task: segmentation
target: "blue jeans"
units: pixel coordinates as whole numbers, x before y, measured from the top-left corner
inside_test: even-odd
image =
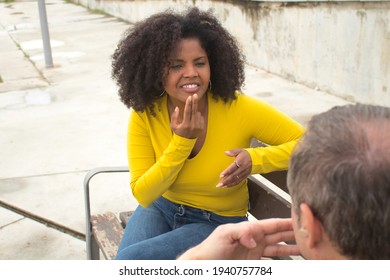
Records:
[[[120,260],[174,260],[179,255],[188,249],[202,242],[218,225],[229,223],[236,223],[248,220],[246,216],[230,217],[222,216],[203,210],[173,203],[163,197],[159,197],[151,206],[144,208],[139,205],[131,217],[127,225],[115,259]]]

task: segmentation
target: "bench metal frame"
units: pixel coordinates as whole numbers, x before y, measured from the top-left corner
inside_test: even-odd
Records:
[[[91,213],[90,190],[90,182],[93,177],[99,174],[110,173],[118,173],[129,172],[128,167],[124,166],[120,167],[99,167],[89,171],[86,175],[84,179],[84,192],[85,204],[86,226],[86,243],[87,259],[90,260],[94,259],[95,260],[99,259],[100,254],[99,253],[99,248],[97,242],[92,233]]]

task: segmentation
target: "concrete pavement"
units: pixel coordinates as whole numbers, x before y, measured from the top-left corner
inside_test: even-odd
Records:
[[[27,213],[50,220],[81,233],[85,232],[83,181],[86,172],[98,166],[126,166],[126,134],[128,110],[119,100],[116,87],[110,76],[111,56],[123,32],[130,26],[126,23],[100,13],[94,13],[80,6],[58,0],[47,0],[46,4],[54,68],[45,68],[37,1],[26,0],[0,4],[0,186],[0,201],[21,209]],[[85,242],[71,235],[49,227],[0,206],[0,259],[86,259]],[[285,112],[303,124],[314,114],[324,111],[334,106],[349,103],[344,100],[283,79],[248,65],[245,93],[259,97]],[[92,197],[92,212],[116,211],[135,208],[136,203],[129,190],[127,173],[118,176],[102,175],[93,180]]]

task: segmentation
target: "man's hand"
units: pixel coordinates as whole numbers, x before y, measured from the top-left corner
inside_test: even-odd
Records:
[[[278,256],[297,255],[300,253],[297,245],[280,244],[278,242],[294,240],[294,234],[291,219],[268,219],[250,222],[243,222],[235,224],[228,224],[219,226],[209,237],[197,246],[190,249],[180,256],[178,259],[185,260],[193,260],[197,259],[208,260],[235,259],[260,259],[264,257]]]

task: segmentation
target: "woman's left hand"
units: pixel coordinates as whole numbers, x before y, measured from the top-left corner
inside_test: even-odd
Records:
[[[226,151],[225,154],[230,157],[234,157],[235,159],[232,164],[229,165],[220,175],[221,180],[216,187],[221,188],[234,186],[238,184],[249,176],[252,169],[252,162],[251,158],[249,154],[246,150],[242,149],[233,149],[235,150]]]

